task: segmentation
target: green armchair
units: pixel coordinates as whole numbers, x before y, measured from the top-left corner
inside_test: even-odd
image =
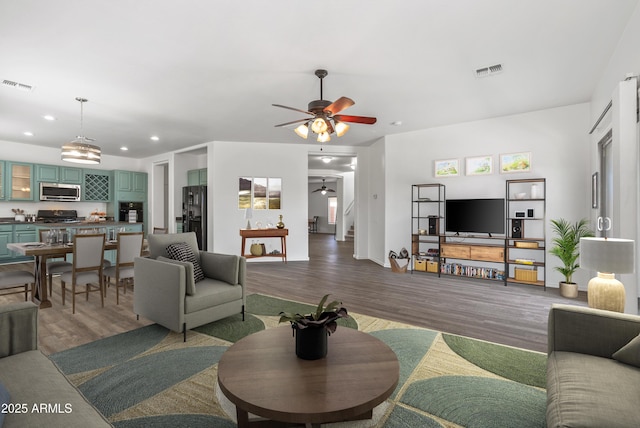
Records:
[[[246,275],[246,259],[240,256],[199,251],[195,232],[173,234],[148,234],[149,258],[135,258],[134,271],[135,290],[134,295],[134,312],[175,332],[183,332],[185,341],[189,329],[237,314],[242,314],[243,321],[246,301],[245,289]],[[190,262],[170,258],[167,249],[171,244],[186,244],[201,268],[204,279],[197,281],[197,266]]]

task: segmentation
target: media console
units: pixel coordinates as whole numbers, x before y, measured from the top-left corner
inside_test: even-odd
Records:
[[[412,185],[412,202],[411,271],[423,271],[441,275],[453,275],[501,281],[506,285],[510,283],[534,285],[546,287],[545,267],[546,263],[545,233],[546,225],[546,180],[542,178],[506,180],[506,203],[504,217],[506,233],[498,235],[486,233],[482,234],[457,234],[440,232],[449,230],[446,223],[449,214],[445,208],[446,202],[444,185],[438,183]]]

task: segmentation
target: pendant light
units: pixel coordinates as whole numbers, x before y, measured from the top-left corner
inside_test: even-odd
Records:
[[[80,135],[70,142],[62,145],[61,158],[64,161],[85,164],[99,164],[101,160],[101,151],[100,147],[90,144],[94,140],[83,135],[83,104],[89,100],[80,97],[76,97],[76,101],[80,102]]]

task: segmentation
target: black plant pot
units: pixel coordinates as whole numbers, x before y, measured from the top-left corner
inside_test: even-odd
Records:
[[[310,327],[302,329],[296,328],[294,327],[296,346],[296,354],[298,358],[309,360],[314,360],[323,358],[327,355],[328,347],[328,333],[326,328],[322,327]]]

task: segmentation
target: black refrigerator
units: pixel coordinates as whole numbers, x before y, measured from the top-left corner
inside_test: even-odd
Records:
[[[207,186],[188,186],[183,188],[183,199],[182,203],[183,219],[183,232],[195,232],[197,239],[199,250],[207,250]]]

